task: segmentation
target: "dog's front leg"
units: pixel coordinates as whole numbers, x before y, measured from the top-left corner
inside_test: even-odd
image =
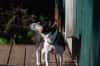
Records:
[[[46,66],[49,66],[48,61],[48,52],[45,52],[45,60]]]
[[[40,53],[39,49],[36,49],[36,62],[38,66],[40,66]]]
[[[43,48],[41,52],[41,62],[44,63],[45,62],[44,59],[45,49]]]

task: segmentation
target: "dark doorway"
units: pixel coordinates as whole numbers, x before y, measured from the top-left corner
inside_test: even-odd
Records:
[[[94,62],[95,66],[99,66],[100,64],[100,58],[99,60],[100,56],[100,6],[99,8],[100,4],[100,0],[94,0],[93,4],[94,8],[93,21],[94,19],[93,24],[93,42],[94,42],[92,46],[90,47],[93,47],[93,52],[94,56],[93,54]]]

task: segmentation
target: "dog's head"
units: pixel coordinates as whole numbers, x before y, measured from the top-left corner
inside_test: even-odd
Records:
[[[40,25],[39,21],[38,23],[34,23],[30,24],[30,29],[34,31],[40,32],[40,34],[43,30],[43,26],[41,25]]]
[[[52,24],[50,21],[46,21],[42,22],[39,22],[30,24],[30,29],[34,31],[38,31],[43,33],[47,33],[50,32],[50,31]]]

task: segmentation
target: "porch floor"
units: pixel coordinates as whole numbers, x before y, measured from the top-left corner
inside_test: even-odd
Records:
[[[35,59],[36,61],[35,52],[35,46],[33,45],[12,45],[14,46],[10,45],[6,45],[2,46],[1,44],[0,49],[0,66],[36,66],[36,62]],[[68,51],[67,47],[66,49],[63,56],[63,66],[75,66],[75,65],[72,60],[72,59],[69,54]],[[49,57],[49,62],[50,66],[56,66],[55,54],[53,54],[51,53]],[[45,66],[43,63],[42,66]]]

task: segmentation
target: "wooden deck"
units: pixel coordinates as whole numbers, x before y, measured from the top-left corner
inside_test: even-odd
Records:
[[[32,45],[12,45],[14,46],[10,45],[3,45],[5,46],[0,46],[0,66],[36,66],[36,63],[35,59],[36,61],[35,52],[35,48],[34,47],[36,46]],[[63,61],[63,66],[75,66],[73,62],[72,61],[71,57],[69,56],[67,48],[66,47],[66,51],[65,51],[63,56],[65,57],[63,57],[64,63]],[[50,54],[49,62],[50,66],[56,66],[55,55],[54,54]],[[43,65],[41,66],[46,66],[44,65]]]

